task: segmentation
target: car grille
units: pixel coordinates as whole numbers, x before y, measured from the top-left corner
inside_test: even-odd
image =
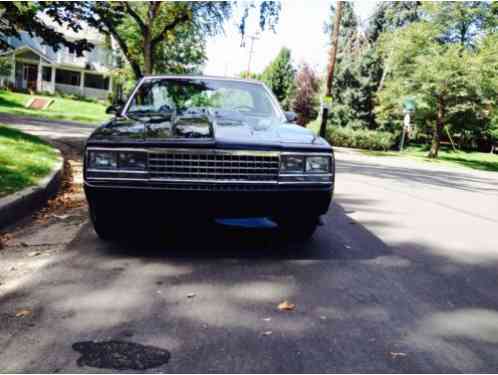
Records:
[[[148,167],[150,179],[174,180],[179,181],[219,181],[242,182],[266,182],[277,181],[279,169],[279,155],[274,153],[265,153],[219,151],[176,151],[170,150],[166,152],[149,152]]]

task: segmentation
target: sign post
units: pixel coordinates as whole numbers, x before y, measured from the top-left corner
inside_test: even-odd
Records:
[[[400,146],[399,150],[402,152],[404,147],[406,133],[411,131],[411,114],[415,112],[416,106],[415,100],[410,97],[404,98],[403,105],[404,118]]]

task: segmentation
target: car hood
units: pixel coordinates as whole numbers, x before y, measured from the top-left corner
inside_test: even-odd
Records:
[[[150,117],[137,119],[125,118],[115,118],[108,123],[98,128],[90,137],[89,142],[109,142],[126,143],[130,142],[159,143],[199,143],[232,144],[252,146],[275,146],[288,144],[305,145],[323,145],[327,142],[318,137],[310,130],[297,125],[291,124],[260,121],[250,123],[239,118],[215,118],[211,116],[201,114],[199,115],[186,115],[173,118],[164,117],[154,118]]]

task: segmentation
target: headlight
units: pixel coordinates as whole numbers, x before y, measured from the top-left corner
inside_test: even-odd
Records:
[[[304,155],[282,155],[281,159],[281,163],[280,172],[283,174],[326,174],[330,173],[330,156],[318,156],[312,155],[308,156]]]
[[[119,152],[119,158],[118,162],[119,166],[119,169],[128,170],[145,170],[146,166],[146,157],[145,153],[135,152]]]
[[[305,160],[304,156],[296,155],[283,155],[281,161],[281,172],[286,173],[304,173],[305,161]]]
[[[89,154],[89,159],[88,161],[90,169],[117,169],[117,160],[116,153],[107,151],[90,151]]]
[[[147,158],[145,153],[141,152],[127,151],[113,152],[115,151],[89,151],[88,164],[88,169],[105,170],[141,171],[145,171]]]
[[[306,172],[309,173],[329,173],[330,171],[330,159],[329,157],[317,156],[309,156],[307,157],[306,158]]]

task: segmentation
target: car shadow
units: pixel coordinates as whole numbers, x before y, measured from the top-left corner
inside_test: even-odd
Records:
[[[323,221],[312,238],[306,241],[295,241],[284,237],[276,224],[266,218],[252,219],[206,221],[192,219],[161,226],[155,225],[154,229],[134,228],[132,236],[127,235],[124,230],[122,239],[112,242],[106,242],[99,246],[100,251],[110,255],[125,255],[135,257],[165,259],[179,258],[204,259],[236,258],[249,259],[335,259],[339,260],[372,258],[393,253],[390,249],[378,238],[348,216],[340,204],[333,203],[328,214],[323,217]],[[94,241],[102,241],[95,237]]]

